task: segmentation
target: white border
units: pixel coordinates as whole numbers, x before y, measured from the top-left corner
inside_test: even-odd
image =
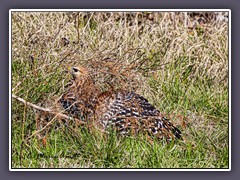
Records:
[[[10,49],[9,56],[9,61],[10,59],[9,66],[9,148],[9,171],[231,171],[231,10],[229,9],[10,9],[9,12],[9,51]],[[11,155],[12,157],[11,151],[12,147],[11,138],[11,126],[12,128],[11,119],[11,111],[12,103],[11,105],[12,99],[11,94],[12,90],[11,83],[12,76],[11,75],[11,66],[12,62],[11,55],[12,51],[11,50],[11,36],[12,32],[11,19],[12,21],[11,14],[13,12],[20,12],[18,11],[27,12],[33,12],[31,11],[40,12],[54,12],[75,11],[92,12],[92,11],[99,12],[104,12],[102,11],[109,12],[129,12],[129,11],[133,12],[146,11],[150,12],[151,11],[164,12],[193,11],[213,11],[218,12],[227,11],[229,14],[229,20],[228,18],[229,24],[229,46],[228,44],[229,50],[229,59],[228,63],[229,67],[229,119],[229,169],[69,169],[33,169],[12,169],[11,164]]]
[[[27,12],[34,12],[32,11],[41,12],[45,12],[43,11],[50,12],[63,12],[67,11],[72,12],[76,11],[91,12],[127,12],[137,12],[141,11],[152,12],[154,11],[159,12],[177,12],[184,11],[191,12],[189,11],[195,12],[199,11],[203,12],[206,11],[221,12],[226,11],[231,12],[231,10],[229,9],[10,9],[9,12],[20,12],[18,11]]]

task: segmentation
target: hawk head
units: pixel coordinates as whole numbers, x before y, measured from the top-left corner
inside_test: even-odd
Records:
[[[71,73],[73,77],[73,78],[75,81],[85,77],[89,75],[88,71],[86,71],[88,70],[82,67],[72,67],[71,69]]]

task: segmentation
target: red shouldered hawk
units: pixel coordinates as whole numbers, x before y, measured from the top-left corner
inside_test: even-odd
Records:
[[[126,134],[137,133],[142,131],[160,138],[174,139],[175,138],[181,139],[181,134],[180,130],[171,123],[152,105],[143,97],[133,92],[129,92],[124,90],[110,91],[105,92],[101,93],[100,92],[95,85],[93,80],[88,70],[82,67],[72,67],[71,71],[74,81],[70,87],[66,94],[64,94],[60,100],[62,106],[70,116],[76,117],[83,120],[89,121],[98,128],[103,131],[107,131],[110,127],[114,129],[121,134]]]

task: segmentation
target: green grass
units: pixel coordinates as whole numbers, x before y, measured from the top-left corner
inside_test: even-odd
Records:
[[[171,122],[181,129],[184,140],[170,143],[154,139],[151,144],[142,133],[136,137],[118,137],[114,132],[104,135],[97,131],[91,131],[85,128],[64,127],[58,130],[53,129],[49,132],[46,147],[41,142],[35,135],[26,142],[22,142],[36,131],[35,110],[12,99],[12,168],[229,168],[228,130],[229,126],[228,89],[228,28],[227,23],[219,23],[209,22],[203,26],[197,25],[191,28],[183,23],[183,13],[172,15],[168,13],[156,13],[153,20],[147,17],[149,13],[138,14],[138,16],[127,13],[121,14],[89,13],[53,13],[13,12],[12,19],[12,93],[32,103],[45,107],[52,107],[51,100],[62,94],[64,85],[69,78],[64,71],[70,66],[77,65],[87,66],[92,72],[99,73],[96,77],[96,83],[103,90],[107,89],[109,83],[118,88],[125,88],[140,93],[162,112],[167,114],[171,117]],[[69,41],[69,45],[63,45],[62,37],[66,37]],[[109,63],[104,62],[107,57],[114,60]],[[184,117],[185,128],[179,116]],[[193,19],[189,18],[189,22],[193,23]]]

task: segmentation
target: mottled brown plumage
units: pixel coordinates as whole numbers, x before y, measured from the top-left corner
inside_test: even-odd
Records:
[[[59,101],[61,104],[63,108],[69,115],[83,120],[91,118],[93,118],[95,107],[96,102],[99,91],[95,86],[92,77],[91,77],[86,69],[82,67],[72,67],[71,72],[74,81],[73,81],[71,85],[67,90],[62,96]]]
[[[135,134],[141,132],[146,132],[150,135],[153,135],[159,138],[175,139],[175,137],[179,139],[181,138],[181,133],[179,129],[174,126],[152,105],[143,97],[134,92],[124,91],[126,90],[109,91],[101,93],[95,85],[93,80],[88,70],[82,67],[73,67],[71,71],[74,81],[67,92],[61,97],[60,102],[63,108],[71,116],[76,117],[82,120],[87,121],[102,131],[108,131],[110,128],[116,130],[120,134]]]

